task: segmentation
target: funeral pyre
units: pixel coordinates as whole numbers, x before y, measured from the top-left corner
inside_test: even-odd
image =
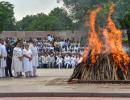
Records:
[[[80,62],[75,68],[72,75],[69,80],[69,82],[70,82],[75,79],[82,80],[127,80],[128,78],[128,70],[129,58],[127,53],[123,50],[122,41],[122,33],[116,26],[114,22],[111,18],[115,8],[114,4],[112,4],[109,9],[106,24],[100,33],[101,35],[102,33],[102,38],[100,38],[99,32],[96,31],[96,19],[97,15],[101,10],[103,8],[99,7],[96,9],[91,11],[90,13],[89,22],[90,30],[89,34],[88,47],[86,47],[82,56],[80,60]]]

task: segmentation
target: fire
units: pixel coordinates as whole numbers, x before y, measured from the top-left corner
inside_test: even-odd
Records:
[[[128,77],[128,69],[129,59],[128,55],[124,50],[122,44],[122,32],[118,29],[117,28],[111,17],[113,12],[114,12],[114,9],[115,7],[113,3],[110,7],[110,10],[108,15],[107,24],[103,32],[104,36],[106,40],[106,44],[109,48],[110,51],[112,55],[112,59],[113,59],[116,65],[116,71],[119,71],[117,70],[122,69],[122,70],[125,75],[127,79]],[[124,63],[124,65],[123,67],[121,63]]]
[[[91,48],[92,49],[92,53],[93,55],[91,56],[91,60],[93,64],[94,62],[95,64],[96,60],[95,54],[97,54],[101,53],[102,43],[98,38],[98,34],[95,29],[95,25],[97,13],[102,9],[100,8],[97,9],[92,11],[90,15],[90,29],[89,36],[90,34],[89,39],[89,45],[88,43],[90,49]],[[81,63],[82,61],[85,62],[86,61],[86,57],[88,54],[89,49],[87,48],[85,48],[83,55],[80,60]]]
[[[101,8],[97,8],[97,9],[91,12],[90,17],[90,34],[89,32],[90,35],[89,40],[89,44],[88,44],[91,49],[92,49],[92,53],[91,60],[93,64],[94,62],[95,64],[96,60],[95,54],[100,54],[101,52],[102,47],[102,43],[99,39],[98,37],[98,33],[96,32],[95,27],[97,25],[95,25],[97,13],[101,10]]]
[[[128,70],[129,58],[127,53],[123,50],[122,41],[122,34],[121,30],[117,29],[117,28],[111,17],[113,13],[115,8],[114,4],[113,3],[110,7],[109,13],[108,14],[107,23],[105,27],[102,32],[102,33],[104,40],[102,40],[99,38],[99,34],[100,33],[96,32],[95,26],[96,26],[95,22],[96,24],[96,17],[98,12],[100,12],[101,8],[97,8],[97,9],[92,11],[90,14],[90,24],[89,22],[90,26],[89,39],[88,44],[88,48],[85,48],[82,58],[81,57],[80,62],[85,62],[87,59],[88,51],[91,50],[91,54],[90,59],[92,64],[95,64],[98,58],[98,54],[101,54],[105,52],[106,54],[110,54],[111,55],[111,59],[112,59],[115,65],[116,72],[120,69],[122,70],[125,76],[125,79],[129,78],[128,77]],[[105,40],[105,44],[104,42]],[[119,80],[119,77],[118,78]]]

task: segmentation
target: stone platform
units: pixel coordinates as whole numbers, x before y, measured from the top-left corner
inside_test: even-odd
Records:
[[[0,97],[125,97],[129,98],[130,96],[130,86],[129,82],[124,84],[125,83],[113,83],[115,84],[109,83],[90,83],[92,82],[88,83],[83,82],[79,84],[80,83],[73,84],[69,84],[67,83],[68,79],[72,73],[73,71],[73,69],[60,69],[62,70],[56,69],[39,69],[38,72],[39,77],[34,78],[30,78],[28,79],[24,77],[19,79],[20,78],[14,79],[16,78],[8,78],[0,79]]]

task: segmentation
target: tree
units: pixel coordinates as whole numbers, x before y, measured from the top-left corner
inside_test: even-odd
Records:
[[[59,22],[60,25],[59,30],[68,30],[72,29],[72,21],[69,17],[67,11],[64,9],[60,8],[56,7],[58,8],[54,8],[49,14],[49,16],[53,16],[57,17],[60,23]]]
[[[16,29],[19,31],[28,31],[28,29],[33,20],[34,20],[38,17],[35,15],[28,15],[21,20],[16,23]]]
[[[2,32],[4,30],[13,30],[14,28],[15,21],[14,14],[14,10],[13,12],[14,6],[8,2],[2,1],[0,3],[0,32]]]
[[[35,15],[28,15],[26,16],[21,20],[16,23],[16,26],[17,30],[24,31],[41,31],[56,30],[69,30],[73,28],[73,24],[71,19],[70,19],[66,10],[60,8],[56,8],[52,10],[49,14],[50,15],[45,15],[47,14],[42,13]]]
[[[60,25],[59,22],[58,18],[54,16],[39,16],[39,17],[32,21],[33,22],[29,25],[28,30],[33,31],[40,31],[38,30],[42,31],[46,31],[57,30]]]
[[[126,29],[127,31],[128,41],[129,47],[130,45],[130,8],[127,13],[126,13],[124,17],[125,18],[119,19],[120,25],[122,29]]]
[[[107,4],[114,3],[116,7],[116,12],[115,10],[114,17],[115,21],[117,21],[118,26],[119,24],[117,20],[118,19],[122,19],[125,15],[125,14],[128,10],[129,7],[130,9],[130,1],[128,0],[63,0],[65,5],[66,5],[67,8],[71,11],[71,15],[73,18],[73,19],[78,21],[79,22],[85,23],[84,22],[84,18],[87,12],[91,10],[96,7],[101,6],[105,8],[107,7],[104,7],[109,5]]]
[[[130,48],[130,7],[129,3],[130,5],[130,0],[120,0],[119,3],[116,4],[116,6],[117,8],[115,13],[114,14],[113,18],[115,21],[117,26],[122,29],[126,29],[127,30],[128,42]]]
[[[43,31],[54,30],[58,30],[59,26],[60,27],[59,23],[59,19],[55,16],[49,16],[42,13],[35,15],[28,15],[25,17],[20,21],[18,21],[16,25],[17,29],[17,30],[24,31]]]
[[[107,0],[63,0],[65,5],[66,5],[67,8],[71,11],[71,15],[73,19],[83,23],[84,21],[84,17],[86,13],[87,12],[91,9],[92,9],[97,6],[102,5],[107,2],[109,1]]]

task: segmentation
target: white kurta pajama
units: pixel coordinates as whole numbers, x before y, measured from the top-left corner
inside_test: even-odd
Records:
[[[71,64],[72,68],[74,68],[76,64],[76,58],[75,57],[71,57]]]
[[[2,58],[0,60],[0,77],[5,77],[5,67],[7,66],[6,62],[7,52],[5,45],[1,44],[0,45],[0,54]]]
[[[4,69],[2,65],[1,67],[1,63],[2,59],[1,57],[0,59],[0,77],[4,77],[5,75],[4,71],[5,73],[5,67]],[[0,44],[0,56],[2,57],[2,44]]]
[[[31,46],[30,48],[32,52],[32,66],[36,68],[38,67],[38,51],[36,46]]]
[[[66,68],[68,68],[71,64],[71,58],[69,56],[65,56],[65,58],[64,59]]]
[[[19,59],[19,57],[23,57],[23,52],[21,48],[17,47],[15,47],[13,51],[12,65],[12,69],[13,69],[15,73],[20,72],[22,72],[23,71],[22,60]]]
[[[62,67],[63,63],[63,58],[61,57],[57,57],[56,63],[57,63],[59,69]]]
[[[33,60],[29,61],[29,58],[25,57],[23,57],[23,66],[24,72],[32,72],[33,70],[32,65],[32,61]],[[29,48],[28,50],[26,49],[23,50],[23,55],[25,55],[29,57],[32,57],[32,52]]]
[[[1,50],[2,56],[1,63],[1,67],[5,68],[7,65],[6,61],[7,55],[7,51],[5,45],[2,45],[2,52]]]

